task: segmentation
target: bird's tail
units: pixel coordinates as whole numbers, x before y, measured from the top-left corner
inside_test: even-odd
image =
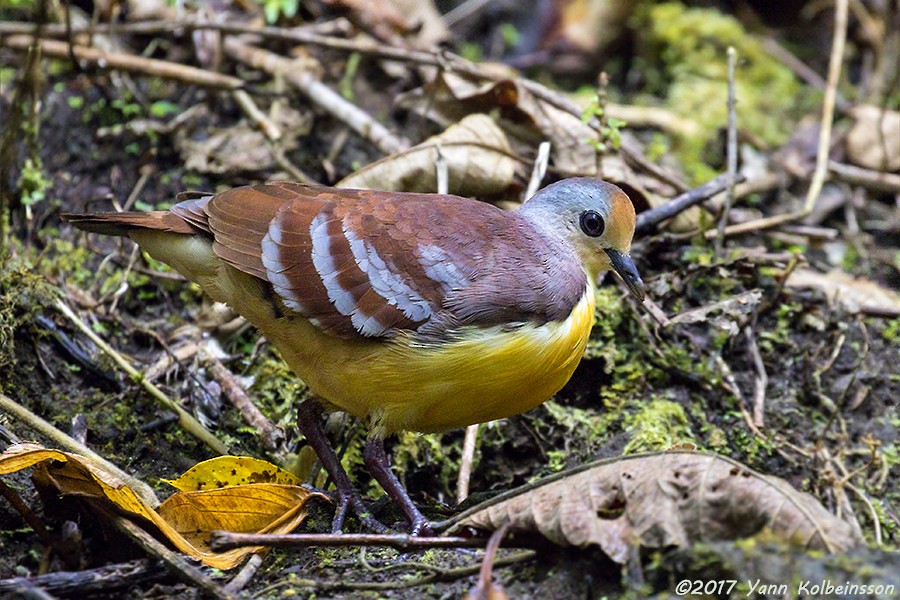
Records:
[[[60,215],[62,220],[70,223],[79,229],[89,232],[115,236],[128,236],[130,232],[137,230],[151,230],[189,234],[196,233],[195,229],[179,216],[169,211],[155,211],[151,212],[118,212],[87,214],[71,213],[64,213]]]

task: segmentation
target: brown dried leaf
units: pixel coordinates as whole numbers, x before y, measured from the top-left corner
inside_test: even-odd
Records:
[[[592,175],[597,173],[595,150],[584,140],[596,137],[595,132],[578,118],[536,97],[517,79],[506,79],[478,84],[457,74],[442,72],[432,81],[421,88],[403,95],[397,101],[399,106],[417,110],[443,124],[455,122],[472,113],[486,113],[498,108],[502,128],[532,147],[545,140],[551,140],[551,157],[557,168],[570,174]]]
[[[196,138],[192,137],[192,130],[180,128],[175,131],[174,142],[187,170],[203,173],[228,174],[263,171],[277,167],[278,162],[264,134],[258,128],[244,120],[233,126],[224,128],[210,128],[203,124],[197,124],[201,127]],[[281,146],[284,151],[289,151],[297,147],[299,139],[310,131],[310,115],[285,107],[281,107],[272,120],[282,130]]]
[[[816,288],[822,291],[831,302],[838,301],[848,310],[852,312],[857,312],[861,311],[882,314],[900,315],[900,294],[893,290],[883,287],[875,282],[864,278],[856,278],[838,269],[823,274],[810,268],[796,268],[786,283],[791,288]]]
[[[853,109],[853,115],[857,121],[848,133],[846,141],[848,157],[851,162],[866,168],[882,171],[900,171],[900,112],[882,109],[871,105],[861,105]]]
[[[516,163],[505,134],[489,116],[482,114],[473,114],[439,134],[416,146],[371,163],[340,181],[337,187],[416,192],[434,192],[437,188],[435,163],[439,144],[448,167],[450,193],[467,196],[493,195],[503,193],[513,182]]]
[[[310,498],[322,496],[300,486],[269,483],[257,483],[204,491],[175,493],[155,511],[115,477],[94,465],[85,456],[47,449],[35,444],[12,445],[0,457],[0,476],[33,466],[36,485],[55,488],[59,493],[80,495],[107,503],[120,512],[152,522],[179,550],[211,567],[229,569],[238,565],[245,557],[262,548],[240,548],[221,553],[213,553],[208,546],[209,536],[214,529],[248,533],[288,533],[297,527],[306,516],[306,503]],[[238,464],[240,457],[223,457],[217,468],[229,461]],[[277,475],[279,469],[272,464],[262,470]],[[257,472],[261,466],[255,463],[247,472]],[[188,475],[178,479],[187,483],[194,477]]]
[[[624,564],[631,546],[659,548],[748,537],[766,528],[776,535],[807,548],[835,552],[856,546],[859,542],[849,525],[830,513],[811,495],[797,491],[782,479],[761,475],[728,458],[692,452],[670,452],[661,454],[639,455],[598,462],[551,478],[545,483],[511,492],[491,501],[483,508],[473,507],[458,525],[493,530],[509,522],[512,531],[537,532],[556,544],[578,546],[598,545],[613,560]]]

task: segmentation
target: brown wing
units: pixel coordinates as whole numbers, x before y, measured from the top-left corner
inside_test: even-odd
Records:
[[[83,229],[123,236],[137,227],[210,237],[215,254],[236,268],[270,283],[285,307],[300,314],[325,331],[341,337],[391,337],[402,331],[415,331],[427,338],[442,338],[467,325],[484,326],[565,319],[583,292],[585,281],[579,261],[558,241],[546,238],[516,213],[506,213],[484,203],[456,197],[323,188],[290,183],[275,183],[231,190],[217,195],[188,193],[169,212],[66,215],[67,219]]]

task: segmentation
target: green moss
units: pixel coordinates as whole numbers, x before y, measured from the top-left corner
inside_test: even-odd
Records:
[[[288,427],[293,425],[294,415],[294,408],[308,395],[308,387],[278,356],[264,360],[253,372],[254,380],[251,390],[255,401],[262,411],[279,426]]]
[[[738,60],[735,79],[738,126],[771,145],[780,145],[793,129],[792,122],[809,108],[817,97],[800,84],[789,70],[766,52],[760,41],[747,33],[736,19],[712,9],[687,8],[679,2],[664,2],[638,10],[633,27],[645,37],[641,57],[650,93],[662,97],[668,107],[701,126],[705,134],[677,140],[674,148],[691,178],[697,182],[708,179],[717,174],[703,155],[716,130],[727,125],[727,46],[735,46]]]
[[[624,450],[624,454],[630,454],[668,449],[677,443],[694,440],[694,436],[683,408],[680,404],[666,400],[656,399],[647,404],[638,412],[625,418],[625,429],[631,433],[631,439]]]
[[[17,356],[15,340],[15,334],[18,329],[26,325],[39,315],[46,312],[46,307],[54,300],[55,290],[43,278],[29,271],[27,267],[16,261],[12,261],[4,267],[0,268],[0,390],[4,390],[4,382],[12,382],[16,380],[13,371],[17,364]]]

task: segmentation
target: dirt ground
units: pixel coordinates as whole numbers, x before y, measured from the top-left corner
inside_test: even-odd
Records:
[[[900,90],[884,55],[900,44],[899,9],[863,1],[870,22],[851,16],[830,160],[865,171],[850,178],[833,167],[810,216],[716,240],[723,195],[635,237],[633,252],[653,306],[638,305],[611,275],[600,282],[596,323],[585,357],[565,389],[534,411],[480,427],[467,501],[455,506],[464,431],[400,435],[387,443],[395,467],[415,501],[428,516],[439,520],[505,491],[594,460],[688,448],[731,458],[757,473],[782,479],[844,522],[856,548],[832,554],[791,542],[789,533],[762,526],[739,536],[745,515],[765,512],[757,495],[729,498],[740,511],[724,538],[693,540],[683,547],[634,547],[622,565],[598,548],[562,547],[542,539],[529,550],[501,547],[492,572],[510,598],[677,598],[679,581],[735,580],[736,588],[691,597],[784,597],[777,585],[827,582],[872,586],[862,594],[818,592],[807,597],[900,598],[900,167],[874,168],[856,146],[869,106],[892,119],[900,104]],[[5,223],[0,261],[0,392],[152,487],[161,499],[174,492],[165,482],[217,453],[184,430],[174,412],[161,406],[57,308],[60,299],[91,329],[236,453],[264,458],[306,476],[314,463],[294,423],[296,404],[309,393],[251,327],[201,295],[198,288],[124,241],[77,231],[59,219],[61,212],[167,209],[182,190],[215,190],[301,175],[329,186],[391,154],[289,82],[213,42],[178,29],[112,34],[115,50],[237,77],[284,138],[268,142],[232,92],[173,78],[70,60],[46,50],[39,59],[15,47],[12,32],[0,28],[0,190]],[[731,212],[731,224],[791,213],[803,205],[815,168],[835,9],[815,12],[794,1],[776,16],[754,1],[728,13],[729,3],[649,2],[614,20],[618,33],[585,49],[566,11],[550,29],[540,18],[560,3],[539,2],[533,7],[499,1],[451,25],[446,43],[467,57],[516,65],[526,79],[585,98],[593,94],[601,67],[610,73],[607,88],[584,114],[599,119],[594,141],[576,139],[577,145],[598,148],[603,176],[623,184],[641,209],[657,205],[727,170],[726,120],[712,127],[673,95],[683,82],[669,61],[677,48],[685,65],[705,54],[703,39],[720,49],[713,61],[724,64],[728,34],[744,52],[737,78],[768,80],[767,94],[793,94],[776,109],[747,94],[737,127],[742,184]],[[472,195],[511,207],[527,186],[539,141],[565,139],[566,123],[517,83],[504,65],[477,92],[433,85],[442,75],[432,66],[335,46],[269,39],[266,50],[315,64],[311,76],[372,116],[393,134],[416,144],[475,113],[486,114],[510,137],[506,152],[515,158],[507,180],[477,179]],[[207,595],[127,536],[87,498],[43,491],[25,470],[3,476],[5,498],[19,497],[34,519],[0,500],[0,592],[30,597],[192,598]],[[477,584],[484,552],[468,549],[412,551],[319,547],[271,550],[239,594],[261,598],[461,598]],[[353,2],[308,2],[295,15],[276,13],[279,28],[312,21],[328,39],[356,39],[364,33],[386,46],[423,39],[427,28],[400,30],[385,13],[366,14]],[[400,516],[362,466],[363,425],[338,413],[327,417],[326,429],[378,519],[402,527]],[[200,348],[214,353],[274,426],[284,431],[284,442],[269,450],[223,392]],[[752,52],[774,38],[822,77],[819,85],[777,63],[770,73]],[[50,572],[75,573],[112,565],[119,569],[106,583],[29,584],[27,578]],[[12,413],[0,414],[4,444],[31,440],[53,449],[58,444]],[[546,183],[572,175],[598,175],[591,150],[589,170],[554,144]],[[0,4],[1,22],[35,22],[43,4]],[[302,532],[328,532],[332,507],[313,502]],[[695,17],[695,48],[679,47],[676,25]],[[466,143],[472,173],[480,160],[474,149],[494,144],[485,137]],[[235,572],[195,567],[223,588]],[[442,119],[426,118],[414,109],[416,92]],[[265,4],[231,7],[260,20]],[[396,172],[422,179],[413,168],[396,160]],[[122,24],[138,21],[127,11],[114,17]],[[617,107],[655,109],[651,117]],[[445,16],[459,2],[436,3]],[[679,127],[694,127],[689,138],[678,138]],[[175,19],[167,6],[154,19]]]

